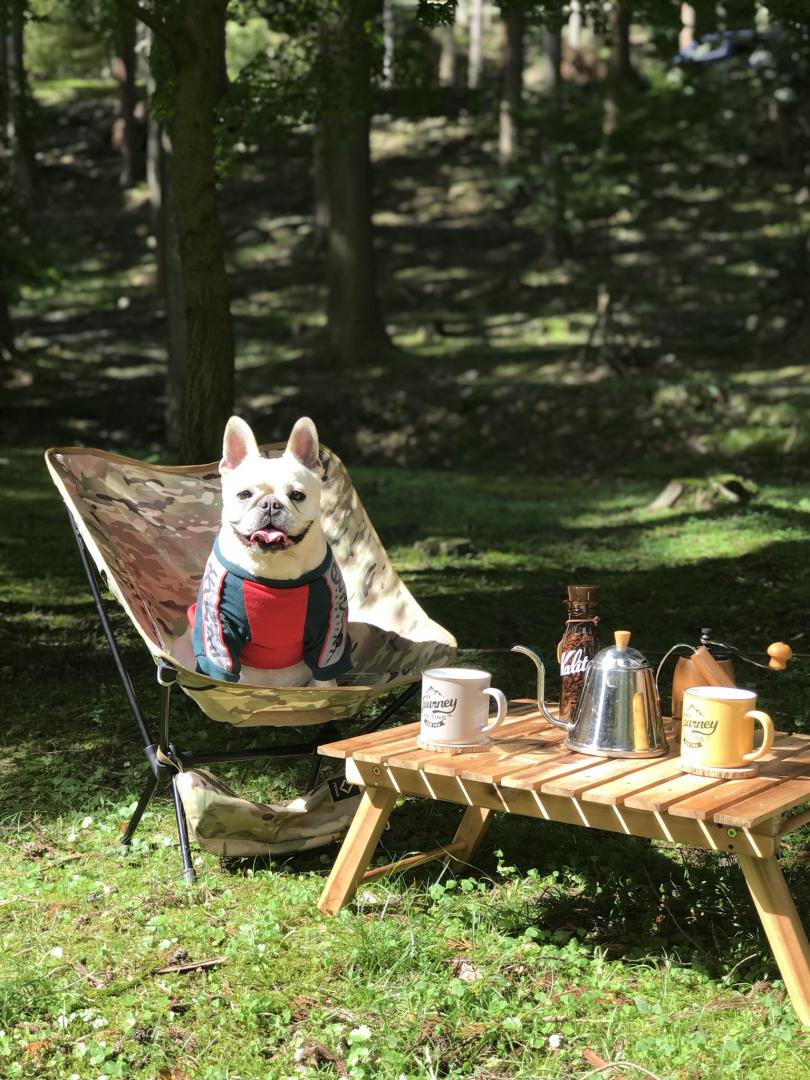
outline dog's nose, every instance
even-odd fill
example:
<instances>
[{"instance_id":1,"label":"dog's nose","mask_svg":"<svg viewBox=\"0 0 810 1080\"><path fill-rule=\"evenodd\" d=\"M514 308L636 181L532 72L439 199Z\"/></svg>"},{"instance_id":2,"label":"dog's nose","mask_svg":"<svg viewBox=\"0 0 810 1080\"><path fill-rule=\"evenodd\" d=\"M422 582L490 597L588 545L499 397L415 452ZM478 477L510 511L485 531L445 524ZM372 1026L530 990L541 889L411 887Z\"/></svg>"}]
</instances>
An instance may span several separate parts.
<instances>
[{"instance_id":1,"label":"dog's nose","mask_svg":"<svg viewBox=\"0 0 810 1080\"><path fill-rule=\"evenodd\" d=\"M282 504L278 499L272 496L267 496L260 501L260 508L264 511L276 512L282 509Z\"/></svg>"}]
</instances>

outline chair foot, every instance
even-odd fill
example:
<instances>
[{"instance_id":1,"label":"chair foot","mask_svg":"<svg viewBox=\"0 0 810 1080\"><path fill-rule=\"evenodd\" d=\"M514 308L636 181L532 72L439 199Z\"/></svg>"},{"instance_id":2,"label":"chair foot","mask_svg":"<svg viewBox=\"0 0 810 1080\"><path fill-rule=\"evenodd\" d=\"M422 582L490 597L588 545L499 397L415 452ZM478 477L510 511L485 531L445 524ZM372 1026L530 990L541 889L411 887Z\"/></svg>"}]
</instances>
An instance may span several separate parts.
<instances>
[{"instance_id":1,"label":"chair foot","mask_svg":"<svg viewBox=\"0 0 810 1080\"><path fill-rule=\"evenodd\" d=\"M192 863L186 819L180 795L177 787L175 774L171 779L172 794L175 811L182 864L182 875L185 881L193 882L197 879Z\"/></svg>"}]
</instances>

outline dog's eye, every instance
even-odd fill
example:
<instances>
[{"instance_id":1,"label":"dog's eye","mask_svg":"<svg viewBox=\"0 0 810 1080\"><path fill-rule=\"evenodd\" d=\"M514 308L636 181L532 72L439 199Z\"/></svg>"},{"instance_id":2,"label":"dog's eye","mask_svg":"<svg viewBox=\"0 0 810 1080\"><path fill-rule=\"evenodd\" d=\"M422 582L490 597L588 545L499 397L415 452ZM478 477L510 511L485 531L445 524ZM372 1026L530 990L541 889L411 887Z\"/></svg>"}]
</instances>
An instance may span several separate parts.
<instances>
[{"instance_id":1,"label":"dog's eye","mask_svg":"<svg viewBox=\"0 0 810 1080\"><path fill-rule=\"evenodd\" d=\"M306 499L306 494L302 491L296 489L291 491L289 495L290 500L294 502L300 502Z\"/></svg>"},{"instance_id":2,"label":"dog's eye","mask_svg":"<svg viewBox=\"0 0 810 1080\"><path fill-rule=\"evenodd\" d=\"M242 501L245 501L252 497L253 492L249 489L245 489L237 493L237 498Z\"/></svg>"}]
</instances>

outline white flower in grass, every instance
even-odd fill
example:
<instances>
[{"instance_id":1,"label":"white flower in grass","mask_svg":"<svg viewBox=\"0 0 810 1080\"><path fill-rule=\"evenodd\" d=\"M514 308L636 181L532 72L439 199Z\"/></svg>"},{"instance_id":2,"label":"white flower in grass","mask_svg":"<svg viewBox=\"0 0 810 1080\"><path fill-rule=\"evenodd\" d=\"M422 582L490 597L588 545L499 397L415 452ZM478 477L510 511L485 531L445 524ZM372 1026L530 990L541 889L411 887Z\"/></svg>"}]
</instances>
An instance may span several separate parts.
<instances>
[{"instance_id":1,"label":"white flower in grass","mask_svg":"<svg viewBox=\"0 0 810 1080\"><path fill-rule=\"evenodd\" d=\"M75 842L77 839L77 835L74 833L70 833L67 837L67 841L71 843Z\"/></svg>"},{"instance_id":2,"label":"white flower in grass","mask_svg":"<svg viewBox=\"0 0 810 1080\"><path fill-rule=\"evenodd\" d=\"M366 1025L359 1025L358 1027L352 1030L349 1034L349 1039L367 1040L371 1039L372 1035L371 1029Z\"/></svg>"},{"instance_id":3,"label":"white flower in grass","mask_svg":"<svg viewBox=\"0 0 810 1080\"><path fill-rule=\"evenodd\" d=\"M558 1033L552 1033L548 1038L548 1042L550 1049L557 1050L561 1047L563 1040L562 1034Z\"/></svg>"},{"instance_id":4,"label":"white flower in grass","mask_svg":"<svg viewBox=\"0 0 810 1080\"><path fill-rule=\"evenodd\" d=\"M87 829L93 824L93 820L92 816L85 816L81 823L81 829Z\"/></svg>"},{"instance_id":5,"label":"white flower in grass","mask_svg":"<svg viewBox=\"0 0 810 1080\"><path fill-rule=\"evenodd\" d=\"M56 1022L58 1027L62 1029L66 1029L69 1023L69 1019L65 1014L60 1014L57 1018Z\"/></svg>"},{"instance_id":6,"label":"white flower in grass","mask_svg":"<svg viewBox=\"0 0 810 1080\"><path fill-rule=\"evenodd\" d=\"M93 1021L92 1026L94 1029L98 1029L102 1028L106 1026L108 1022L105 1017L98 1017Z\"/></svg>"},{"instance_id":7,"label":"white flower in grass","mask_svg":"<svg viewBox=\"0 0 810 1080\"><path fill-rule=\"evenodd\" d=\"M158 949L163 950L169 949L172 944L170 940L165 938L158 944Z\"/></svg>"},{"instance_id":8,"label":"white flower in grass","mask_svg":"<svg viewBox=\"0 0 810 1080\"><path fill-rule=\"evenodd\" d=\"M62 947L58 946L55 946L50 949L49 954L50 955L58 959L60 959L64 956Z\"/></svg>"}]
</instances>

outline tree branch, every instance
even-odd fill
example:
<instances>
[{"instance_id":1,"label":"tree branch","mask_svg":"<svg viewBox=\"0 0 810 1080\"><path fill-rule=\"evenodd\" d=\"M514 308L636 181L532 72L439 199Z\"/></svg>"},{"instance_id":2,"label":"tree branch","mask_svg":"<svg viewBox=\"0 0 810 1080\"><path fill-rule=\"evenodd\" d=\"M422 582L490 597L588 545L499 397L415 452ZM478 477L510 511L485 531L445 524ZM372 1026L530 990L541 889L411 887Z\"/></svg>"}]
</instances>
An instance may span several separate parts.
<instances>
[{"instance_id":1,"label":"tree branch","mask_svg":"<svg viewBox=\"0 0 810 1080\"><path fill-rule=\"evenodd\" d=\"M118 0L119 5L124 11L138 19L156 35L163 39L165 43L171 46L174 40L167 21L159 17L155 12L151 11L136 0Z\"/></svg>"}]
</instances>

